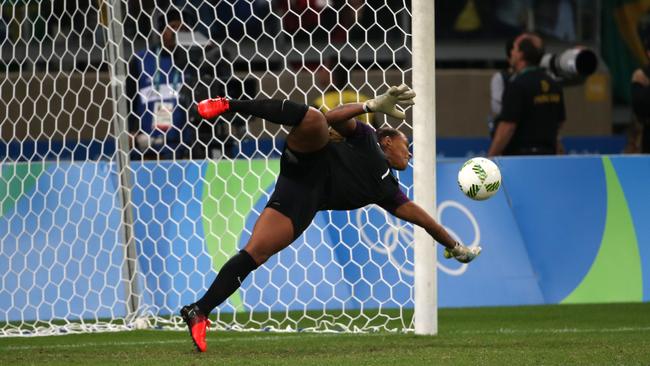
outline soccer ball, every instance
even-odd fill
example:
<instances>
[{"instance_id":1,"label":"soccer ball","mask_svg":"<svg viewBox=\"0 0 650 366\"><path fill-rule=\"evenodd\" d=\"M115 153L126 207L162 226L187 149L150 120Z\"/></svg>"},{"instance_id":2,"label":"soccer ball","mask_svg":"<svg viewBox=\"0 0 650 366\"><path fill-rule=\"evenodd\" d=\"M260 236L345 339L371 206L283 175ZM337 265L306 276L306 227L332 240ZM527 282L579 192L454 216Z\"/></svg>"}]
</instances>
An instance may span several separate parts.
<instances>
[{"instance_id":1,"label":"soccer ball","mask_svg":"<svg viewBox=\"0 0 650 366\"><path fill-rule=\"evenodd\" d=\"M464 163L458 173L458 183L461 190L465 195L474 200L485 200L491 197L498 191L501 184L501 174L499 169L495 163L488 159L480 157L476 157L469 160Z\"/></svg>"}]
</instances>

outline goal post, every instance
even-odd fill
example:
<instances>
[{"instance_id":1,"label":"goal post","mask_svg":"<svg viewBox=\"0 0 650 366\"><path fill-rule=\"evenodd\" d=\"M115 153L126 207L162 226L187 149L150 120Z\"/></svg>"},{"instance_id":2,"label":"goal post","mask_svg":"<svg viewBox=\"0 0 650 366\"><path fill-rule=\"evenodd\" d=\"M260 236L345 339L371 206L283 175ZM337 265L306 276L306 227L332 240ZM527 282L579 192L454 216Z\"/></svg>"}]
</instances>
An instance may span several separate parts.
<instances>
[{"instance_id":1,"label":"goal post","mask_svg":"<svg viewBox=\"0 0 650 366\"><path fill-rule=\"evenodd\" d=\"M413 109L413 136L414 196L415 202L435 217L436 207L436 176L435 172L436 152L436 115L435 92L435 42L434 1L422 0L414 0L412 13L413 55L413 88L417 94L417 102ZM414 325L416 334L437 334L437 253L435 243L429 234L421 228L415 227L414 253L415 269L415 304Z\"/></svg>"},{"instance_id":2,"label":"goal post","mask_svg":"<svg viewBox=\"0 0 650 366\"><path fill-rule=\"evenodd\" d=\"M129 135L127 120L129 113L126 100L127 58L124 53L123 39L124 35L121 19L124 19L121 0L98 0L99 20L105 29L105 39L106 55L110 76L110 86L112 106L114 112L112 117L113 135L115 139L116 149L114 159L119 180L118 188L122 219L122 227L121 232L124 245L125 260L123 269L126 293L127 317L132 318L137 316L139 305L138 298L140 294L137 282L137 250L133 230L134 221L131 194L132 177L130 163L130 152Z\"/></svg>"},{"instance_id":3,"label":"goal post","mask_svg":"<svg viewBox=\"0 0 650 366\"><path fill-rule=\"evenodd\" d=\"M3 5L4 14L12 16L1 54L5 70L1 73L0 144L6 153L0 161L0 337L132 329L146 327L180 330L186 327L178 315L180 307L198 299L206 291L222 265L245 244L273 189L287 128L239 115L209 123L197 118L195 101L220 95L236 98L289 98L297 102L326 108L383 94L391 85L411 84L417 93L416 107L408 109L404 122L382 115L366 116L369 123L398 128L413 141L414 161L404 172L396 172L403 190L435 218L435 98L433 2L422 0L371 0L363 2L311 1L303 8L290 0L218 1L146 2L119 0L94 0L61 6L46 3L12 2ZM338 332L408 331L429 335L437 332L436 247L428 234L372 205L352 212L320 212L302 237L251 274L233 295L212 314L217 329ZM173 30L174 48L169 52L162 50L174 9L180 13L183 26Z\"/></svg>"}]
</instances>

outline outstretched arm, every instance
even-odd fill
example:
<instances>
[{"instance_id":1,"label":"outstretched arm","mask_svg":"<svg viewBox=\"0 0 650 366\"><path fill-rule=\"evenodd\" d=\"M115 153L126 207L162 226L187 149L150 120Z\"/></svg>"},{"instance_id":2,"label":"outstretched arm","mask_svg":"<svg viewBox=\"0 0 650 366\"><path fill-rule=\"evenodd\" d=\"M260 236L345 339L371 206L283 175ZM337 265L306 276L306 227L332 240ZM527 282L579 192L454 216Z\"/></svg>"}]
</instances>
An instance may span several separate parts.
<instances>
[{"instance_id":1,"label":"outstretched arm","mask_svg":"<svg viewBox=\"0 0 650 366\"><path fill-rule=\"evenodd\" d=\"M435 221L427 212L414 202L410 201L397 207L393 213L397 217L423 228L439 243L445 246L445 257L449 258L453 257L461 263L467 263L471 261L480 254L482 248L478 247L469 248L461 244L454 240L444 227Z\"/></svg>"},{"instance_id":2,"label":"outstretched arm","mask_svg":"<svg viewBox=\"0 0 650 366\"><path fill-rule=\"evenodd\" d=\"M398 104L404 107L409 106L414 104L413 99L416 95L407 85L403 84L399 86L393 86L385 93L363 103L348 103L335 108L325 113L328 124L344 137L350 136L354 131L356 127L355 117L362 114L370 112L377 112L387 114L396 118L401 119L405 119L405 113L395 108Z\"/></svg>"},{"instance_id":3,"label":"outstretched arm","mask_svg":"<svg viewBox=\"0 0 650 366\"><path fill-rule=\"evenodd\" d=\"M444 246L451 249L456 245L456 242L444 228L433 219L427 212L414 202L410 201L400 206L395 210L394 215L399 218L424 228L427 232L430 235L438 242Z\"/></svg>"},{"instance_id":4,"label":"outstretched arm","mask_svg":"<svg viewBox=\"0 0 650 366\"><path fill-rule=\"evenodd\" d=\"M363 103L347 103L339 106L325 113L325 117L329 125L342 136L345 137L350 136L355 131L356 123L353 117L366 113L363 108Z\"/></svg>"}]
</instances>

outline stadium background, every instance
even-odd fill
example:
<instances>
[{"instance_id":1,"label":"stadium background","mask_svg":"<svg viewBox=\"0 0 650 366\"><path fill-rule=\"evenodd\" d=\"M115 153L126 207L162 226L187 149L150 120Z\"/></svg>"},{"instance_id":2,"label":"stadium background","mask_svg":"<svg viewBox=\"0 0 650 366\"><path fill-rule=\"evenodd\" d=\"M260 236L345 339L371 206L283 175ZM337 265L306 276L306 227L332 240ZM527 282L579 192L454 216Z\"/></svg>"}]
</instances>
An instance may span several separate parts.
<instances>
[{"instance_id":1,"label":"stadium background","mask_svg":"<svg viewBox=\"0 0 650 366\"><path fill-rule=\"evenodd\" d=\"M3 21L0 31L8 39L2 45L5 81L0 88L1 100L10 101L0 112L3 123L0 147L11 160L84 158L97 159L105 158L115 151L110 124L113 106L105 101L110 94L108 66L102 51L105 43L97 1L81 1L27 2L3 6ZM289 96L310 102L322 93L314 85L313 70L325 59L337 53L349 69L351 83L366 95L381 83L402 79L402 67L410 63L402 29L408 29L410 18L401 1L368 3L368 7L380 9L373 14L378 23L368 27L362 20L363 34L351 29L348 41L343 42L316 31L311 38L282 32L283 23L266 1L253 1L253 14L245 1L222 1L218 11L233 19L204 19L207 6L198 1L180 1L177 6L183 10L186 23L196 32L220 39L220 46L238 81L243 81L256 74L253 90L272 96ZM602 56L599 70L582 84L566 89L568 116L563 134L569 153L618 153L623 151L625 130L631 120L627 83L634 67L645 62L638 40L631 31L644 25L643 1L600 1L595 3L579 1L541 1L534 4L516 29L533 28L547 38L547 52L557 53L575 44L591 47ZM513 30L503 31L498 18L499 7L487 1L472 1L477 9L468 16L461 2L453 5L441 1L437 15L437 97L437 134L440 140L439 151L440 156L467 156L480 154L488 146L489 79L495 69L505 67L504 43ZM147 35L170 2L129 1L124 9L125 57L147 46ZM573 19L566 34L554 36L554 12L559 3L571 3ZM266 132L261 132L258 124L252 124L251 136L265 143L276 133L272 126L265 126ZM30 73L31 82L20 77L19 70ZM54 114L48 110L53 106L61 110ZM205 27L211 21L221 26ZM41 92L52 94L46 101Z\"/></svg>"},{"instance_id":2,"label":"stadium background","mask_svg":"<svg viewBox=\"0 0 650 366\"><path fill-rule=\"evenodd\" d=\"M438 219L465 243L483 245L486 251L472 267L444 262L439 265L439 304L442 308L589 303L649 302L650 296L650 256L649 205L650 157L599 154L622 154L631 118L627 85L633 69L647 62L642 56L638 33L648 22L649 1L616 0L518 2L531 5L513 31L498 20L499 1L462 1L436 1L436 111L439 161L437 167ZM14 1L1 4L0 153L2 157L0 247L0 321L3 335L32 334L33 327L21 331L20 322L91 319L120 318L128 314L121 266L124 254L116 249L115 240L122 224L119 173L114 161L117 145L112 125L116 111L111 99L111 68L106 61L106 1ZM242 245L274 181L284 131L252 120L246 134L237 137L232 159L129 162L133 178L133 236L138 249L139 285L152 290L142 294L141 306L165 317L206 287L227 254ZM125 13L123 50L125 58L147 45L149 31L168 6L179 7L192 31L212 37L229 34L220 46L237 85L227 85L249 97L260 95L310 102L323 92L314 86L314 70L329 55L339 55L349 69L351 84L370 96L383 86L410 80L409 1L368 1L366 6L376 10L347 33L334 29L289 34L278 12L284 2L221 0L213 27L205 25L206 1L122 1ZM350 213L321 214L294 251L272 258L267 272L255 273L223 310L302 311L332 307L356 310L380 307L412 308L412 230L372 209ZM600 55L599 70L581 84L566 88L568 119L562 138L568 153L596 155L497 159L506 180L498 196L486 202L468 201L456 188L455 173L465 157L484 154L488 145L489 77L505 64L504 40L513 32L526 29L538 31L547 39L547 52L559 52L575 44L587 45ZM555 23L554 12L567 5L573 10L570 25ZM636 332L647 337L647 319L639 314ZM399 175L404 188L413 186L411 169ZM326 9L352 7L355 1L331 1ZM613 317L607 332L622 332ZM393 328L411 328L407 319ZM328 2L304 1L315 8ZM410 126L398 126L411 138ZM618 323L633 328L634 322ZM302 271L291 270L296 262Z\"/></svg>"}]
</instances>

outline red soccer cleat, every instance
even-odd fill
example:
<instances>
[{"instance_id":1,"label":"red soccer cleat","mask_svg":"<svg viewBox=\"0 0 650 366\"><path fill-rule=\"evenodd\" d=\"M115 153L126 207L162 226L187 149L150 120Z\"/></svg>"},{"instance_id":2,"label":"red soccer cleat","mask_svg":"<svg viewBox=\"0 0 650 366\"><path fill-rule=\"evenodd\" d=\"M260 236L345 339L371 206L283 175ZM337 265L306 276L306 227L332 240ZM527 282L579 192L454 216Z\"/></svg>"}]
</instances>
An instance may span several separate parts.
<instances>
[{"instance_id":1,"label":"red soccer cleat","mask_svg":"<svg viewBox=\"0 0 650 366\"><path fill-rule=\"evenodd\" d=\"M212 119L216 117L229 110L229 100L223 97L216 97L218 98L207 99L199 102L197 108L199 115L205 119Z\"/></svg>"},{"instance_id":2,"label":"red soccer cleat","mask_svg":"<svg viewBox=\"0 0 650 366\"><path fill-rule=\"evenodd\" d=\"M206 337L206 331L211 323L207 317L201 313L199 309L194 303L183 307L180 312L181 316L188 326L191 337L196 347L199 352L206 352L207 348Z\"/></svg>"}]
</instances>

